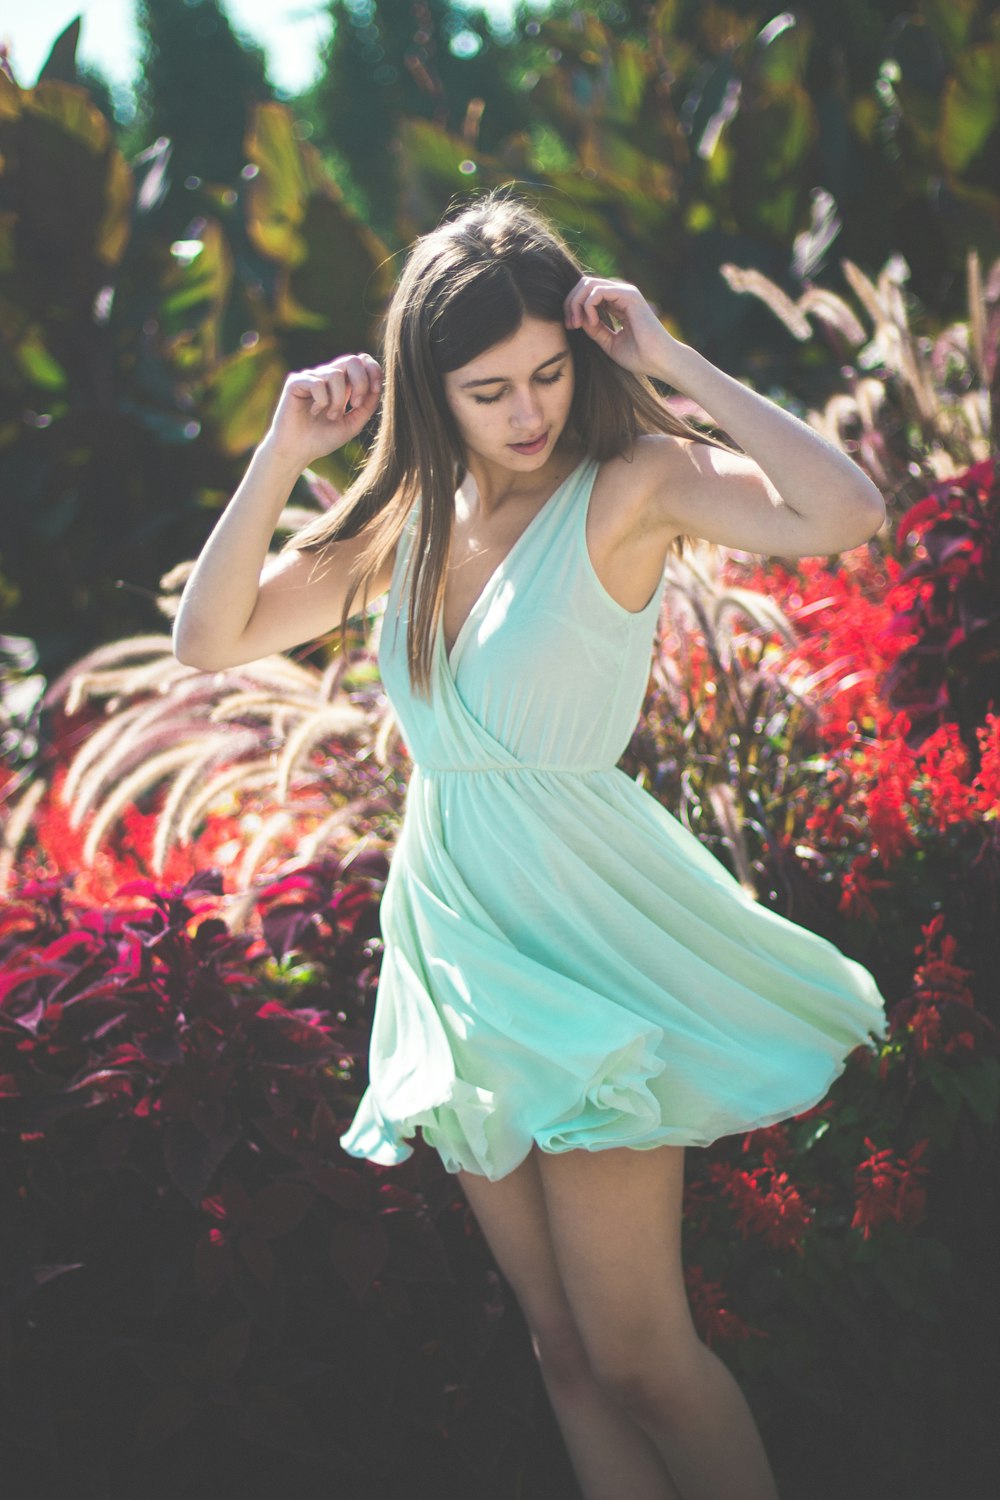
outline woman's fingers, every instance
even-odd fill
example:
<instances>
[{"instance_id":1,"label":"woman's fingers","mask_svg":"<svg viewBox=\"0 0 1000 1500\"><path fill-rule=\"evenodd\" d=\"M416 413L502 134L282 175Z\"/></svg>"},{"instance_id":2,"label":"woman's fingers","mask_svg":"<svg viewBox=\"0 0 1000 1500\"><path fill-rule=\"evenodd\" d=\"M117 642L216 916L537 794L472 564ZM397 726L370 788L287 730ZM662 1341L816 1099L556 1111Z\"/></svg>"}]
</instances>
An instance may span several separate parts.
<instances>
[{"instance_id":1,"label":"woman's fingers","mask_svg":"<svg viewBox=\"0 0 1000 1500\"><path fill-rule=\"evenodd\" d=\"M594 326L602 321L599 315L599 308L603 305L609 309L624 308L628 298L628 293L634 291L630 284L585 276L579 280L563 304L567 322L572 328L586 323ZM612 316L621 321L621 315L612 312Z\"/></svg>"},{"instance_id":2,"label":"woman's fingers","mask_svg":"<svg viewBox=\"0 0 1000 1500\"><path fill-rule=\"evenodd\" d=\"M331 418L341 415L346 401L346 382L342 371L334 369L318 383L311 414L315 416L322 415Z\"/></svg>"},{"instance_id":3,"label":"woman's fingers","mask_svg":"<svg viewBox=\"0 0 1000 1500\"><path fill-rule=\"evenodd\" d=\"M337 397L335 375L325 377L317 371L303 371L291 377L288 383L289 392L304 402L309 401L309 415L316 415L331 408L335 404ZM341 381L341 400L343 400L343 385Z\"/></svg>"},{"instance_id":4,"label":"woman's fingers","mask_svg":"<svg viewBox=\"0 0 1000 1500\"><path fill-rule=\"evenodd\" d=\"M346 406L349 401L352 410L362 404L368 394L369 386L369 373L362 359L358 355L345 357L339 371L344 381L344 403L340 412L346 414Z\"/></svg>"},{"instance_id":5,"label":"woman's fingers","mask_svg":"<svg viewBox=\"0 0 1000 1500\"><path fill-rule=\"evenodd\" d=\"M272 426L281 441L289 442L306 452L306 462L313 462L316 456L327 454L356 436L373 417L381 395L382 370L370 354L343 355L332 361L288 375Z\"/></svg>"},{"instance_id":6,"label":"woman's fingers","mask_svg":"<svg viewBox=\"0 0 1000 1500\"><path fill-rule=\"evenodd\" d=\"M377 362L367 354L342 357L331 363L300 372L291 378L290 387L295 394L310 401L310 416L322 415L331 420L343 419L350 405L351 412L364 405L374 405L381 390L381 370Z\"/></svg>"},{"instance_id":7,"label":"woman's fingers","mask_svg":"<svg viewBox=\"0 0 1000 1500\"><path fill-rule=\"evenodd\" d=\"M381 389L382 372L378 362L370 355L363 353L357 357L362 363L367 375L369 392L377 392Z\"/></svg>"},{"instance_id":8,"label":"woman's fingers","mask_svg":"<svg viewBox=\"0 0 1000 1500\"><path fill-rule=\"evenodd\" d=\"M369 420L377 404L381 394L382 372L377 362L370 355L359 355L351 364L357 368L348 368L347 373L350 385L350 418L357 412L361 415L360 426Z\"/></svg>"},{"instance_id":9,"label":"woman's fingers","mask_svg":"<svg viewBox=\"0 0 1000 1500\"><path fill-rule=\"evenodd\" d=\"M594 321L597 305L606 293L606 288L593 277L583 276L569 295L566 302L566 309L568 320L572 326L578 326L585 320Z\"/></svg>"},{"instance_id":10,"label":"woman's fingers","mask_svg":"<svg viewBox=\"0 0 1000 1500\"><path fill-rule=\"evenodd\" d=\"M565 300L564 309L566 320L569 326L573 327L578 326L581 319L579 305L586 289L589 278L583 276Z\"/></svg>"}]
</instances>

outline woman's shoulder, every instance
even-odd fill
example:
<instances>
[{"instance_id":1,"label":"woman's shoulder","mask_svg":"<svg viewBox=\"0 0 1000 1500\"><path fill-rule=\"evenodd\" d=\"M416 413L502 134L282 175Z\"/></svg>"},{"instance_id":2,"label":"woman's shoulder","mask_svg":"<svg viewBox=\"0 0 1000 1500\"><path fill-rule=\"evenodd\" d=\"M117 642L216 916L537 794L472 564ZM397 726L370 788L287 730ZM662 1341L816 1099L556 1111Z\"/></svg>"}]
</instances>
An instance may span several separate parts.
<instances>
[{"instance_id":1,"label":"woman's shoulder","mask_svg":"<svg viewBox=\"0 0 1000 1500\"><path fill-rule=\"evenodd\" d=\"M593 485L591 513L608 516L602 529L624 536L644 528L644 519L651 495L680 454L682 440L668 434L654 433L639 433L629 448L599 461Z\"/></svg>"}]
</instances>

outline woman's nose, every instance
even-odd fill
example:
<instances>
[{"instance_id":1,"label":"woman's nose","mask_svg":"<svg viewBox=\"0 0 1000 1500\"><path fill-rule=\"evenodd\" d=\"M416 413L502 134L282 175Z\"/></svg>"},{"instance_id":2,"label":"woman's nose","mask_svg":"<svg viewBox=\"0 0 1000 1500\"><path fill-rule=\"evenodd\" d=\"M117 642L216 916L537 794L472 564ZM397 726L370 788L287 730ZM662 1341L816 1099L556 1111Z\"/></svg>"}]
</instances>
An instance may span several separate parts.
<instances>
[{"instance_id":1,"label":"woman's nose","mask_svg":"<svg viewBox=\"0 0 1000 1500\"><path fill-rule=\"evenodd\" d=\"M514 402L513 411L513 418L516 428L531 428L533 424L537 427L538 422L541 412L541 403L538 394L534 392L525 392L517 395Z\"/></svg>"}]
</instances>

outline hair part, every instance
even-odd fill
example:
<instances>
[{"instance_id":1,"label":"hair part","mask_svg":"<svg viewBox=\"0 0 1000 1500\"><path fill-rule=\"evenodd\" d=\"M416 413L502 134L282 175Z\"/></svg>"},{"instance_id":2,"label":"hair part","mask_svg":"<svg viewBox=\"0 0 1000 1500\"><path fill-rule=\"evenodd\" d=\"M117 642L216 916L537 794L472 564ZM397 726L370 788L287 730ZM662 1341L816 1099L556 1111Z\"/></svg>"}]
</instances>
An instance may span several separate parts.
<instances>
[{"instance_id":1,"label":"hair part","mask_svg":"<svg viewBox=\"0 0 1000 1500\"><path fill-rule=\"evenodd\" d=\"M359 589L367 613L369 583L398 543L415 500L419 497L417 533L408 563L409 599L407 658L413 690L429 699L435 641L442 609L457 493L467 471L465 446L446 399L443 377L516 333L526 315L558 324L565 331L573 360L575 387L565 433L570 447L600 462L630 452L639 433L660 432L738 452L669 411L649 378L623 370L580 329L565 328L564 301L586 271L558 231L533 207L501 187L490 189L413 243L389 304L383 333L383 394L375 437L362 470L343 493L337 505L287 538L280 550L325 550L330 544L366 532L369 539L356 561L340 624L341 648ZM670 550L681 554L692 537L673 538Z\"/></svg>"}]
</instances>

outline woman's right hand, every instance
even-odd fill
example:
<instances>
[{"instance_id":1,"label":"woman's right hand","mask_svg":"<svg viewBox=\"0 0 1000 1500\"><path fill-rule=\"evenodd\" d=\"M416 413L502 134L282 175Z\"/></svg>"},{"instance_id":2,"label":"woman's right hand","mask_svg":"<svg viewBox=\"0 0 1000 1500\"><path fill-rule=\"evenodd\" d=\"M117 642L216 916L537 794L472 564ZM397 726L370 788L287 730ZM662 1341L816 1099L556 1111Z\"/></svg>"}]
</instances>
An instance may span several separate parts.
<instances>
[{"instance_id":1,"label":"woman's right hand","mask_svg":"<svg viewBox=\"0 0 1000 1500\"><path fill-rule=\"evenodd\" d=\"M357 435L374 414L382 391L382 372L376 360L366 353L340 356L329 363L292 373L287 377L266 439L271 445L291 454L302 468L335 451Z\"/></svg>"}]
</instances>

